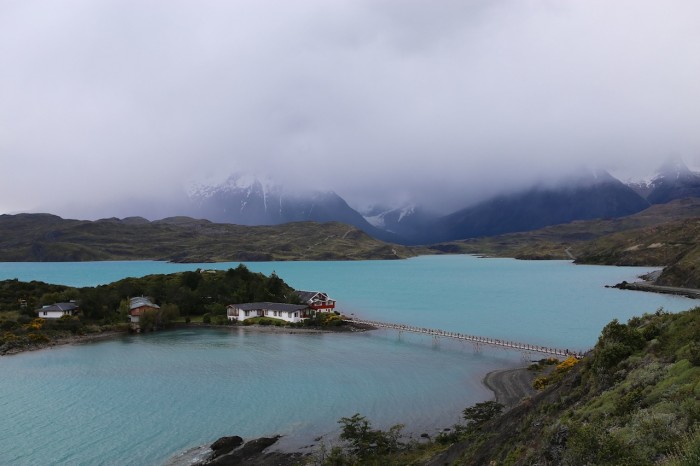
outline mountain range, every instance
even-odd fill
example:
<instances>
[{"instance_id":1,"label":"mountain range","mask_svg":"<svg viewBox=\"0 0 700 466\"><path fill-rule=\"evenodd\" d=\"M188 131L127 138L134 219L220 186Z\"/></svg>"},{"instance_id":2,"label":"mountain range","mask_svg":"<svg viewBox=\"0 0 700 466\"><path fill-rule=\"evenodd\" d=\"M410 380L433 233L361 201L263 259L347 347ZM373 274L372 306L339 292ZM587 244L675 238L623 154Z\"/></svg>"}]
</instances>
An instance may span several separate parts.
<instances>
[{"instance_id":1,"label":"mountain range","mask_svg":"<svg viewBox=\"0 0 700 466\"><path fill-rule=\"evenodd\" d=\"M336 221L352 225L380 240L407 245L426 244L533 230L547 226L581 220L624 217L641 211L652 205L688 197L700 197L700 174L692 171L678 158L666 162L650 180L624 183L605 171L587 171L554 183L542 184L496 196L445 215L436 214L418 205L391 207L376 205L359 211L352 208L344 199L334 192L299 189L295 191L249 176L233 175L219 185L199 185L189 190L188 205L182 207L182 214L215 222L245 225L273 225L299 221L329 222Z\"/></svg>"},{"instance_id":2,"label":"mountain range","mask_svg":"<svg viewBox=\"0 0 700 466\"><path fill-rule=\"evenodd\" d=\"M268 181L245 175L232 175L222 183L214 186L203 185L193 186L189 191L189 205L183 207L183 215L205 219L218 223L227 223L250 226L265 225L275 225L293 222L309 221L320 222L339 222L355 226L370 235L381 240L401 243L400 238L389 231L372 225L358 212L349 206L346 201L334 192L307 190L293 191L274 184Z\"/></svg>"}]
</instances>

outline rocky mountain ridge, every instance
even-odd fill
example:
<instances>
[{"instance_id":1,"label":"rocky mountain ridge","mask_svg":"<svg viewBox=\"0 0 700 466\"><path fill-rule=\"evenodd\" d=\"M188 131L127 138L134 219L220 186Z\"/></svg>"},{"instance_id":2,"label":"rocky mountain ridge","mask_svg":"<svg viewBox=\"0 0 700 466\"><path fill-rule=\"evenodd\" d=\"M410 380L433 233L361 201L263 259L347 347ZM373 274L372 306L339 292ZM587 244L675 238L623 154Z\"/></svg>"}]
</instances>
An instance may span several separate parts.
<instances>
[{"instance_id":1,"label":"rocky mountain ridge","mask_svg":"<svg viewBox=\"0 0 700 466\"><path fill-rule=\"evenodd\" d=\"M446 215L439 215L416 203L394 206L376 205L356 210L335 192L309 189L287 189L268 180L250 176L234 175L217 185L197 185L188 192L190 203L184 210L186 215L218 222L245 225L273 225L299 221L337 221L352 225L380 240L409 245L428 244L531 230L572 221L624 217L641 211L652 205L687 197L700 197L700 174L693 172L679 159L671 159L660 168L656 175L647 180L624 183L604 170L583 171L554 183L542 184L490 198Z\"/></svg>"}]
</instances>

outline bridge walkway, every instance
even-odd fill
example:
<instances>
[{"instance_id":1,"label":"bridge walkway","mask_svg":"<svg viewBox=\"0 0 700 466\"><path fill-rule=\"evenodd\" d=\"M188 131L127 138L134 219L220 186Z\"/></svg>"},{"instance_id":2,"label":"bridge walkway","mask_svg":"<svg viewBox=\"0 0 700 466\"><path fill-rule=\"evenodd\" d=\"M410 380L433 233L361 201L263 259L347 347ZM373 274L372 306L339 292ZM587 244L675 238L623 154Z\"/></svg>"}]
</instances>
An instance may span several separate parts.
<instances>
[{"instance_id":1,"label":"bridge walkway","mask_svg":"<svg viewBox=\"0 0 700 466\"><path fill-rule=\"evenodd\" d=\"M564 357L573 356L577 358L582 358L584 354L564 349L534 345L524 343L477 336L431 328L418 327L401 324L376 321L356 318L345 318L346 322L364 325L368 325L373 327L390 329L428 335L435 337L441 337L448 338L475 343L516 350L526 352L532 352Z\"/></svg>"}]
</instances>

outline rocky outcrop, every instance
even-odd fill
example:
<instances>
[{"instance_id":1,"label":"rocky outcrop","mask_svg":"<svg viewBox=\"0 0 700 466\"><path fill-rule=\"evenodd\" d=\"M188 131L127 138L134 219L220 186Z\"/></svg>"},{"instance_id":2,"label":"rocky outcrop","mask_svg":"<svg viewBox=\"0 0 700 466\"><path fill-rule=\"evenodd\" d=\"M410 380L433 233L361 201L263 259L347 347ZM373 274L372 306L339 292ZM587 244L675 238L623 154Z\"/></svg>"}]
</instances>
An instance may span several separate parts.
<instances>
[{"instance_id":1,"label":"rocky outcrop","mask_svg":"<svg viewBox=\"0 0 700 466\"><path fill-rule=\"evenodd\" d=\"M196 466L229 466L255 464L261 466L290 466L297 465L305 455L301 453L269 452L264 451L279 440L280 436L270 437L261 437L244 443L242 438L238 436L227 436L219 439L210 446L212 453L207 460L197 464Z\"/></svg>"},{"instance_id":2,"label":"rocky outcrop","mask_svg":"<svg viewBox=\"0 0 700 466\"><path fill-rule=\"evenodd\" d=\"M229 453L234 449L240 446L244 443L243 439L239 436L229 436L225 437L221 437L210 446L213 452L212 459L225 455Z\"/></svg>"}]
</instances>

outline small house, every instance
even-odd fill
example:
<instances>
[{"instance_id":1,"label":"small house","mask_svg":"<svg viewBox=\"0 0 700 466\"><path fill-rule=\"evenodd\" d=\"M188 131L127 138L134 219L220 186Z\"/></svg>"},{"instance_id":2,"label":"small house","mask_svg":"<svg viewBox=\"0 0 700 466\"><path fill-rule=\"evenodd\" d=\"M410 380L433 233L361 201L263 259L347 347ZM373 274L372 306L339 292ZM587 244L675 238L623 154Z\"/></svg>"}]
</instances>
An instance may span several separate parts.
<instances>
[{"instance_id":1,"label":"small house","mask_svg":"<svg viewBox=\"0 0 700 466\"><path fill-rule=\"evenodd\" d=\"M152 302L150 298L144 297L136 297L134 298L130 298L129 307L129 319L132 324L138 324L140 319L144 312L151 310L156 310L161 308Z\"/></svg>"},{"instance_id":2,"label":"small house","mask_svg":"<svg viewBox=\"0 0 700 466\"><path fill-rule=\"evenodd\" d=\"M336 301L330 298L327 293L316 291L297 291L296 293L303 303L304 303L311 309L317 312L324 312L329 313L334 311L336 303Z\"/></svg>"},{"instance_id":3,"label":"small house","mask_svg":"<svg viewBox=\"0 0 700 466\"><path fill-rule=\"evenodd\" d=\"M292 323L300 322L306 318L310 317L310 310L308 305L298 305L282 303L261 302L255 303L232 304L227 307L227 316L229 320L243 321L250 318L259 317L270 317L280 319Z\"/></svg>"},{"instance_id":4,"label":"small house","mask_svg":"<svg viewBox=\"0 0 700 466\"><path fill-rule=\"evenodd\" d=\"M77 305L73 302L67 303L56 303L52 305L47 305L35 310L39 318L50 319L57 319L67 315L67 316L71 316L76 315L79 309Z\"/></svg>"}]
</instances>

